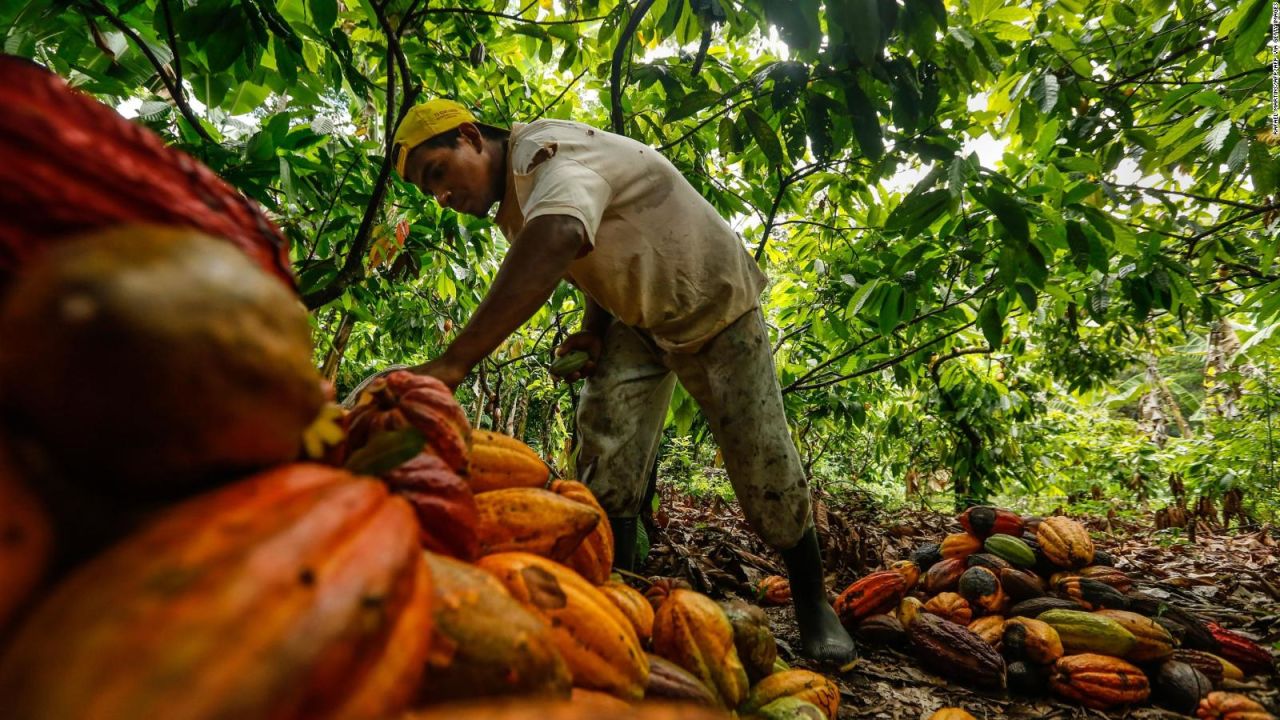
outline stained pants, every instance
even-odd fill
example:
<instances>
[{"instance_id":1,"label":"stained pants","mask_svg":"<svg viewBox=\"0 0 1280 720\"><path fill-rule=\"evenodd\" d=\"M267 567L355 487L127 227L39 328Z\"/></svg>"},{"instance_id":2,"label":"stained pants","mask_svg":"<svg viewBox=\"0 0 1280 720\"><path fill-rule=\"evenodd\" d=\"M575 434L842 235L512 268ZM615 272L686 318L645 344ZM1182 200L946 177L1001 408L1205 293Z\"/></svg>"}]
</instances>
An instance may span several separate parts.
<instances>
[{"instance_id":1,"label":"stained pants","mask_svg":"<svg viewBox=\"0 0 1280 720\"><path fill-rule=\"evenodd\" d=\"M659 349L648 334L615 321L609 326L595 373L584 382L577 414L582 447L578 460L579 478L594 463L587 482L610 517L635 517L641 510L649 470L655 460L662 428L677 378L707 418L721 451L729 479L749 523L767 544L781 551L795 546L810 523L810 497L800 460L789 433L767 331L758 308L736 320L695 354L669 353Z\"/></svg>"}]
</instances>

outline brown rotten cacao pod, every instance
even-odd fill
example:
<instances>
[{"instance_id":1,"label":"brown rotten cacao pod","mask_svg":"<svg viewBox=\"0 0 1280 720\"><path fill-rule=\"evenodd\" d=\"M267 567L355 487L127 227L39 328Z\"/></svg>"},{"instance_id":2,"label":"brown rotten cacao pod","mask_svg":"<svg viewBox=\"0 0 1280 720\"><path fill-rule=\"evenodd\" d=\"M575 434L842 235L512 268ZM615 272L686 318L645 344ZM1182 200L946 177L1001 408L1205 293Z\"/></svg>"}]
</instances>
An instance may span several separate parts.
<instances>
[{"instance_id":1,"label":"brown rotten cacao pod","mask_svg":"<svg viewBox=\"0 0 1280 720\"><path fill-rule=\"evenodd\" d=\"M607 521L607 514L599 504L593 493L582 483L570 480L554 480L549 487L552 492L581 504L593 510L600 516L595 526L563 563L573 569L595 585L602 585L608 581L611 573L614 557L614 542L611 524Z\"/></svg>"},{"instance_id":2,"label":"brown rotten cacao pod","mask_svg":"<svg viewBox=\"0 0 1280 720\"><path fill-rule=\"evenodd\" d=\"M465 414L448 388L436 378L403 370L397 370L375 379L360 394L349 416L348 447L351 452L360 449L377 433L414 427L426 437L425 450L442 458L456 473L466 473L471 431Z\"/></svg>"},{"instance_id":3,"label":"brown rotten cacao pod","mask_svg":"<svg viewBox=\"0 0 1280 720\"><path fill-rule=\"evenodd\" d=\"M1040 549L1053 564L1065 568L1074 568L1087 566L1093 561L1095 552L1093 544L1086 529L1077 522L1066 517L1056 516L1043 520L1038 527L1036 538Z\"/></svg>"},{"instance_id":4,"label":"brown rotten cacao pod","mask_svg":"<svg viewBox=\"0 0 1280 720\"><path fill-rule=\"evenodd\" d=\"M1218 652L1220 646L1204 620L1193 614L1164 601L1142 593L1130 593L1128 596L1129 610L1152 618L1161 617L1170 619L1182 625L1185 629L1182 641L1184 647L1214 653Z\"/></svg>"},{"instance_id":5,"label":"brown rotten cacao pod","mask_svg":"<svg viewBox=\"0 0 1280 720\"><path fill-rule=\"evenodd\" d=\"M791 603L791 590L789 580L784 577L775 575L766 577L760 581L757 590L757 597L764 605L775 606L785 605Z\"/></svg>"},{"instance_id":6,"label":"brown rotten cacao pod","mask_svg":"<svg viewBox=\"0 0 1280 720\"><path fill-rule=\"evenodd\" d=\"M1142 703L1148 699L1150 692L1148 680L1140 669L1121 659L1104 655L1090 654L1067 655L1055 662L1050 679L1050 686L1055 694L1088 707L1101 710L1122 705Z\"/></svg>"},{"instance_id":7,"label":"brown rotten cacao pod","mask_svg":"<svg viewBox=\"0 0 1280 720\"><path fill-rule=\"evenodd\" d=\"M419 538L423 549L468 561L478 558L480 548L475 529L479 522L476 504L471 488L438 457L428 453L421 453L412 459L383 475L383 479L394 494L404 498L413 507L419 523Z\"/></svg>"},{"instance_id":8,"label":"brown rotten cacao pod","mask_svg":"<svg viewBox=\"0 0 1280 720\"><path fill-rule=\"evenodd\" d=\"M553 639L570 670L574 686L603 691L625 699L640 700L648 674L648 664L631 623L613 603L596 588L570 569L539 556L521 551L484 556L477 561L476 566L492 575L504 586L514 599L550 625Z\"/></svg>"},{"instance_id":9,"label":"brown rotten cacao pod","mask_svg":"<svg viewBox=\"0 0 1280 720\"><path fill-rule=\"evenodd\" d=\"M1005 618L997 615L990 615L973 621L967 626L970 631L974 633L994 647L1000 649L1003 634L1006 622Z\"/></svg>"},{"instance_id":10,"label":"brown rotten cacao pod","mask_svg":"<svg viewBox=\"0 0 1280 720\"><path fill-rule=\"evenodd\" d=\"M1152 694L1154 702L1164 708L1183 714L1191 714L1196 710L1201 699L1213 690L1213 685L1207 677L1192 666L1172 660L1162 662L1153 674L1152 682L1153 690Z\"/></svg>"},{"instance_id":11,"label":"brown rotten cacao pod","mask_svg":"<svg viewBox=\"0 0 1280 720\"><path fill-rule=\"evenodd\" d=\"M966 568L982 567L990 570L998 575L1003 569L1012 568L1013 565L999 556L989 553L976 553L965 558Z\"/></svg>"},{"instance_id":12,"label":"brown rotten cacao pod","mask_svg":"<svg viewBox=\"0 0 1280 720\"><path fill-rule=\"evenodd\" d=\"M672 591L676 589L692 590L690 584L682 578L658 577L652 577L648 579L650 584L643 594L656 611L667 598Z\"/></svg>"},{"instance_id":13,"label":"brown rotten cacao pod","mask_svg":"<svg viewBox=\"0 0 1280 720\"><path fill-rule=\"evenodd\" d=\"M706 596L689 590L675 589L657 610L653 638L653 651L690 672L707 686L719 705L727 709L737 707L746 697L749 685L746 671L737 653L732 625L720 606Z\"/></svg>"},{"instance_id":14,"label":"brown rotten cacao pod","mask_svg":"<svg viewBox=\"0 0 1280 720\"><path fill-rule=\"evenodd\" d=\"M1269 674L1273 671L1274 659L1270 651L1241 634L1224 628L1216 623L1210 622L1206 625L1219 647L1219 655L1237 666L1248 675Z\"/></svg>"},{"instance_id":15,"label":"brown rotten cacao pod","mask_svg":"<svg viewBox=\"0 0 1280 720\"><path fill-rule=\"evenodd\" d=\"M715 705L716 701L711 692L704 683L690 673L674 663L659 656L648 652L649 674L644 695L646 702L656 699L710 706Z\"/></svg>"},{"instance_id":16,"label":"brown rotten cacao pod","mask_svg":"<svg viewBox=\"0 0 1280 720\"><path fill-rule=\"evenodd\" d=\"M1172 660L1190 665L1195 668L1207 677L1215 688L1219 687L1225 679L1239 680L1243 679L1243 672L1228 661L1213 654L1203 651L1180 648L1174 650L1171 656Z\"/></svg>"},{"instance_id":17,"label":"brown rotten cacao pod","mask_svg":"<svg viewBox=\"0 0 1280 720\"><path fill-rule=\"evenodd\" d=\"M651 637L654 618L654 610L647 600L640 592L620 581L611 580L597 587L623 614L630 622L641 644L646 645Z\"/></svg>"},{"instance_id":18,"label":"brown rotten cacao pod","mask_svg":"<svg viewBox=\"0 0 1280 720\"><path fill-rule=\"evenodd\" d=\"M927 720L976 720L971 714L961 708L948 707L937 710Z\"/></svg>"},{"instance_id":19,"label":"brown rotten cacao pod","mask_svg":"<svg viewBox=\"0 0 1280 720\"><path fill-rule=\"evenodd\" d=\"M1172 636L1161 626L1149 618L1135 613L1121 610L1104 610L1096 610L1094 614L1109 618L1115 621L1131 633L1136 641L1133 647L1124 657L1128 660L1139 663L1151 662L1165 659L1172 653L1174 645Z\"/></svg>"},{"instance_id":20,"label":"brown rotten cacao pod","mask_svg":"<svg viewBox=\"0 0 1280 720\"><path fill-rule=\"evenodd\" d=\"M940 544L936 543L931 543L918 547L911 555L910 560L915 563L922 572L926 572L943 559L941 553Z\"/></svg>"},{"instance_id":21,"label":"brown rotten cacao pod","mask_svg":"<svg viewBox=\"0 0 1280 720\"><path fill-rule=\"evenodd\" d=\"M890 567L889 570L897 572L903 577L907 592L914 588L920 576L920 569L913 561L907 560L894 562Z\"/></svg>"},{"instance_id":22,"label":"brown rotten cacao pod","mask_svg":"<svg viewBox=\"0 0 1280 720\"><path fill-rule=\"evenodd\" d=\"M757 683L751 690L746 700L738 710L740 714L751 715L767 705L783 697L797 698L813 704L821 709L828 720L835 720L838 711L840 700L839 690L833 682L821 674L801 669L796 669L773 674Z\"/></svg>"},{"instance_id":23,"label":"brown rotten cacao pod","mask_svg":"<svg viewBox=\"0 0 1280 720\"><path fill-rule=\"evenodd\" d=\"M963 597L974 607L989 613L998 611L1007 604L1007 599L995 573L985 567L971 567L963 573L958 583L959 594Z\"/></svg>"},{"instance_id":24,"label":"brown rotten cacao pod","mask_svg":"<svg viewBox=\"0 0 1280 720\"><path fill-rule=\"evenodd\" d=\"M1002 649L1005 655L1012 659L1024 659L1039 665L1046 665L1054 662L1064 654L1062 643L1057 631L1047 623L1031 618L1015 617L1006 622L1002 639Z\"/></svg>"},{"instance_id":25,"label":"brown rotten cacao pod","mask_svg":"<svg viewBox=\"0 0 1280 720\"><path fill-rule=\"evenodd\" d=\"M982 550L982 540L968 533L957 533L946 536L940 546L940 551L943 558L958 558L962 560L973 554Z\"/></svg>"},{"instance_id":26,"label":"brown rotten cacao pod","mask_svg":"<svg viewBox=\"0 0 1280 720\"><path fill-rule=\"evenodd\" d=\"M1125 573L1113 567L1100 565L1093 565L1081 569L1075 572L1079 577L1104 583L1122 593L1128 593L1132 588L1132 579Z\"/></svg>"},{"instance_id":27,"label":"brown rotten cacao pod","mask_svg":"<svg viewBox=\"0 0 1280 720\"><path fill-rule=\"evenodd\" d=\"M967 626L973 616L973 609L963 597L956 593L947 592L939 594L924 604L924 611L962 626Z\"/></svg>"},{"instance_id":28,"label":"brown rotten cacao pod","mask_svg":"<svg viewBox=\"0 0 1280 720\"><path fill-rule=\"evenodd\" d=\"M489 574L471 565L435 553L425 553L435 582L432 605L435 621L427 668L418 695L420 704L437 704L459 700L521 695L568 696L571 684L570 671L560 654L550 626L513 599L503 586Z\"/></svg>"},{"instance_id":29,"label":"brown rotten cacao pod","mask_svg":"<svg viewBox=\"0 0 1280 720\"><path fill-rule=\"evenodd\" d=\"M927 666L941 675L969 682L982 687L1005 688L1005 664L999 653L994 648L968 629L931 614L921 613L907 629L909 641L917 657Z\"/></svg>"},{"instance_id":30,"label":"brown rotten cacao pod","mask_svg":"<svg viewBox=\"0 0 1280 720\"><path fill-rule=\"evenodd\" d=\"M1115 560L1113 556L1105 551L1101 550L1095 550L1093 564L1097 566L1115 566Z\"/></svg>"},{"instance_id":31,"label":"brown rotten cacao pod","mask_svg":"<svg viewBox=\"0 0 1280 720\"><path fill-rule=\"evenodd\" d=\"M1018 616L1036 618L1045 612L1052 610L1083 610L1082 606L1075 601L1067 598L1041 597L1036 597L1016 603L1009 610L1006 616L1011 617Z\"/></svg>"},{"instance_id":32,"label":"brown rotten cacao pod","mask_svg":"<svg viewBox=\"0 0 1280 720\"><path fill-rule=\"evenodd\" d=\"M418 541L417 523L409 505L376 480L356 477L329 466L299 464L279 467L169 508L137 532L77 569L38 604L11 638L0 661L0 691L7 720L150 718L317 718L380 717L400 711L410 701L424 670L432 632L432 578Z\"/></svg>"},{"instance_id":33,"label":"brown rotten cacao pod","mask_svg":"<svg viewBox=\"0 0 1280 720\"><path fill-rule=\"evenodd\" d=\"M994 534L1005 534L1015 536L1021 535L1024 523L1019 515L1008 510L996 508L989 506L975 506L967 509L957 518L968 533L979 538L984 539Z\"/></svg>"},{"instance_id":34,"label":"brown rotten cacao pod","mask_svg":"<svg viewBox=\"0 0 1280 720\"><path fill-rule=\"evenodd\" d=\"M582 542L603 520L600 512L589 506L550 491L536 488L513 488L483 493L475 496L479 521L476 530L481 553L485 555L506 552L529 552L560 562L570 557Z\"/></svg>"},{"instance_id":35,"label":"brown rotten cacao pod","mask_svg":"<svg viewBox=\"0 0 1280 720\"><path fill-rule=\"evenodd\" d=\"M534 450L516 438L488 430L473 430L471 436L471 447L467 467L467 479L476 493L516 487L541 488L546 485L550 474L549 468Z\"/></svg>"},{"instance_id":36,"label":"brown rotten cacao pod","mask_svg":"<svg viewBox=\"0 0 1280 720\"><path fill-rule=\"evenodd\" d=\"M1216 691L1210 693L1201 700L1195 715L1202 720L1274 720L1273 716L1260 704L1240 694Z\"/></svg>"},{"instance_id":37,"label":"brown rotten cacao pod","mask_svg":"<svg viewBox=\"0 0 1280 720\"><path fill-rule=\"evenodd\" d=\"M1054 587L1058 593L1075 601L1087 610L1096 610L1105 608L1114 609L1123 609L1128 607L1129 602L1127 597L1112 587L1103 583L1078 577L1069 577L1059 581Z\"/></svg>"},{"instance_id":38,"label":"brown rotten cacao pod","mask_svg":"<svg viewBox=\"0 0 1280 720\"><path fill-rule=\"evenodd\" d=\"M925 592L932 594L955 589L960 577L967 570L964 558L949 558L936 563L925 573L923 583Z\"/></svg>"},{"instance_id":39,"label":"brown rotten cacao pod","mask_svg":"<svg viewBox=\"0 0 1280 720\"><path fill-rule=\"evenodd\" d=\"M777 654L776 640L771 630L769 618L761 608L736 599L721 602L720 605L733 628L735 649L747 673L749 682L755 683L772 673Z\"/></svg>"},{"instance_id":40,"label":"brown rotten cacao pod","mask_svg":"<svg viewBox=\"0 0 1280 720\"><path fill-rule=\"evenodd\" d=\"M905 639L905 629L900 621L896 617L886 614L874 614L861 621L855 631L855 635L860 638L880 645L892 645L900 642Z\"/></svg>"},{"instance_id":41,"label":"brown rotten cacao pod","mask_svg":"<svg viewBox=\"0 0 1280 720\"><path fill-rule=\"evenodd\" d=\"M864 617L881 612L893 607L902 599L907 589L906 579L900 573L890 570L885 570L872 573L852 583L840 594L834 604L834 609L844 626L852 631Z\"/></svg>"},{"instance_id":42,"label":"brown rotten cacao pod","mask_svg":"<svg viewBox=\"0 0 1280 720\"><path fill-rule=\"evenodd\" d=\"M1045 586L1039 576L1031 572L1017 568L1004 568L999 573L1000 583L1002 587L1012 600L1018 602L1029 599L1043 596L1045 592Z\"/></svg>"}]
</instances>

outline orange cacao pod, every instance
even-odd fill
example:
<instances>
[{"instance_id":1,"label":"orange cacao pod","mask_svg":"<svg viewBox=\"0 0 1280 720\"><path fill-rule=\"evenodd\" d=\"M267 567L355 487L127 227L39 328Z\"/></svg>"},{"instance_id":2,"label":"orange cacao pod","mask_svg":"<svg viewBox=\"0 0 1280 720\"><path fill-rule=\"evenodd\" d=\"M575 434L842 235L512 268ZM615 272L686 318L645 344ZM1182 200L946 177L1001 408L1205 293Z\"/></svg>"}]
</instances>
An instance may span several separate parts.
<instances>
[{"instance_id":1,"label":"orange cacao pod","mask_svg":"<svg viewBox=\"0 0 1280 720\"><path fill-rule=\"evenodd\" d=\"M777 656L776 640L772 633L768 616L760 607L736 599L721 601L720 605L733 628L735 648L747 674L749 682L754 684L772 673Z\"/></svg>"},{"instance_id":2,"label":"orange cacao pod","mask_svg":"<svg viewBox=\"0 0 1280 720\"><path fill-rule=\"evenodd\" d=\"M1196 711L1196 716L1202 720L1274 720L1273 716L1260 704L1240 694L1216 691L1211 692L1202 699Z\"/></svg>"},{"instance_id":3,"label":"orange cacao pod","mask_svg":"<svg viewBox=\"0 0 1280 720\"><path fill-rule=\"evenodd\" d=\"M1222 627L1218 623L1208 622L1206 626L1219 645L1219 655L1237 666L1247 674L1269 674L1273 671L1274 659L1270 651L1240 634Z\"/></svg>"},{"instance_id":4,"label":"orange cacao pod","mask_svg":"<svg viewBox=\"0 0 1280 720\"><path fill-rule=\"evenodd\" d=\"M517 439L497 432L485 430L473 430L471 436L471 447L466 475L469 482L476 493L516 487L541 488L546 485L550 475L550 469L538 454L526 444Z\"/></svg>"},{"instance_id":5,"label":"orange cacao pod","mask_svg":"<svg viewBox=\"0 0 1280 720\"><path fill-rule=\"evenodd\" d=\"M1021 536L1023 529L1023 520L1019 515L1008 510L986 506L975 506L969 508L959 515L957 519L967 532L979 538L984 539L994 534L1004 534L1016 537Z\"/></svg>"},{"instance_id":6,"label":"orange cacao pod","mask_svg":"<svg viewBox=\"0 0 1280 720\"><path fill-rule=\"evenodd\" d=\"M784 605L791 602L791 592L789 580L784 577L775 575L766 577L760 581L757 591L757 597L763 604L773 606Z\"/></svg>"},{"instance_id":7,"label":"orange cacao pod","mask_svg":"<svg viewBox=\"0 0 1280 720\"><path fill-rule=\"evenodd\" d=\"M998 649L1001 649L1002 638L1006 622L1005 618L998 615L989 615L975 620L968 624L968 629L973 632L989 644Z\"/></svg>"},{"instance_id":8,"label":"orange cacao pod","mask_svg":"<svg viewBox=\"0 0 1280 720\"><path fill-rule=\"evenodd\" d=\"M745 699L748 689L748 677L736 650L732 625L719 605L704 595L688 590L675 589L658 609L655 618L652 645L655 653L673 662L691 673L708 687L722 707L735 708Z\"/></svg>"},{"instance_id":9,"label":"orange cacao pod","mask_svg":"<svg viewBox=\"0 0 1280 720\"><path fill-rule=\"evenodd\" d=\"M914 588L920 576L920 568L912 560L904 560L893 563L889 569L902 575L906 585L906 590L909 591Z\"/></svg>"},{"instance_id":10,"label":"orange cacao pod","mask_svg":"<svg viewBox=\"0 0 1280 720\"><path fill-rule=\"evenodd\" d=\"M895 616L904 629L910 626L924 610L923 604L917 597L904 597L895 610Z\"/></svg>"},{"instance_id":11,"label":"orange cacao pod","mask_svg":"<svg viewBox=\"0 0 1280 720\"><path fill-rule=\"evenodd\" d=\"M397 370L375 379L362 392L349 416L348 447L351 452L360 449L377 433L414 427L426 437L426 451L439 456L455 473L464 473L467 468L471 430L465 414L448 388L436 378L403 370Z\"/></svg>"},{"instance_id":12,"label":"orange cacao pod","mask_svg":"<svg viewBox=\"0 0 1280 720\"><path fill-rule=\"evenodd\" d=\"M611 527L604 509L600 506L593 493L582 483L570 480L554 480L548 489L557 494L585 505L598 513L600 519L595 526L567 559L564 564L576 571L593 584L602 585L609 580L614 558L614 541Z\"/></svg>"},{"instance_id":13,"label":"orange cacao pod","mask_svg":"<svg viewBox=\"0 0 1280 720\"><path fill-rule=\"evenodd\" d=\"M1075 571L1079 577L1100 582L1108 585L1122 593L1128 593L1132 588L1132 580L1127 574L1113 567L1100 565L1094 565Z\"/></svg>"},{"instance_id":14,"label":"orange cacao pod","mask_svg":"<svg viewBox=\"0 0 1280 720\"><path fill-rule=\"evenodd\" d=\"M757 711L774 701L784 697L797 698L813 704L821 709L828 720L835 720L840 702L840 691L833 682L821 674L801 669L795 669L772 674L756 684L739 710L740 714L749 715Z\"/></svg>"},{"instance_id":15,"label":"orange cacao pod","mask_svg":"<svg viewBox=\"0 0 1280 720\"><path fill-rule=\"evenodd\" d=\"M1149 618L1136 613L1120 610L1105 609L1096 611L1094 614L1109 618L1115 621L1132 634L1136 641L1132 649L1124 657L1133 662L1142 663L1160 660L1169 657L1173 650L1174 640L1167 630Z\"/></svg>"},{"instance_id":16,"label":"orange cacao pod","mask_svg":"<svg viewBox=\"0 0 1280 720\"><path fill-rule=\"evenodd\" d=\"M527 552L543 556L559 562L568 559L583 541L602 520L601 514L593 508L550 491L536 488L511 488L481 493L475 497L479 522L476 531L481 553Z\"/></svg>"},{"instance_id":17,"label":"orange cacao pod","mask_svg":"<svg viewBox=\"0 0 1280 720\"><path fill-rule=\"evenodd\" d=\"M922 613L907 628L909 642L918 658L927 666L941 675L966 681L982 687L1004 688L1006 683L1004 660L996 649L965 627L928 613Z\"/></svg>"},{"instance_id":18,"label":"orange cacao pod","mask_svg":"<svg viewBox=\"0 0 1280 720\"><path fill-rule=\"evenodd\" d=\"M933 565L924 575L923 587L927 593L932 594L955 589L960 578L967 568L964 558L947 558Z\"/></svg>"},{"instance_id":19,"label":"orange cacao pod","mask_svg":"<svg viewBox=\"0 0 1280 720\"><path fill-rule=\"evenodd\" d=\"M892 608L900 601L906 592L907 584L901 573L889 570L872 573L850 584L838 597L834 604L835 611L846 628L852 630L863 618Z\"/></svg>"},{"instance_id":20,"label":"orange cacao pod","mask_svg":"<svg viewBox=\"0 0 1280 720\"><path fill-rule=\"evenodd\" d=\"M419 691L420 704L438 704L451 701L520 695L568 696L571 683L569 668L561 656L549 625L517 602L495 578L478 568L442 555L426 553L434 584L433 608L435 623L426 672Z\"/></svg>"},{"instance_id":21,"label":"orange cacao pod","mask_svg":"<svg viewBox=\"0 0 1280 720\"><path fill-rule=\"evenodd\" d=\"M1032 618L1016 617L1008 620L1004 628L1002 639L1002 648L1007 657L1014 659L1025 659L1040 665L1046 665L1054 662L1064 654L1062 643L1057 631L1046 623Z\"/></svg>"},{"instance_id":22,"label":"orange cacao pod","mask_svg":"<svg viewBox=\"0 0 1280 720\"><path fill-rule=\"evenodd\" d=\"M967 626L973 617L973 609L964 598L957 593L945 592L938 595L926 602L924 606L925 611L961 626Z\"/></svg>"},{"instance_id":23,"label":"orange cacao pod","mask_svg":"<svg viewBox=\"0 0 1280 720\"><path fill-rule=\"evenodd\" d=\"M593 708L593 712L603 716L615 717L620 713L628 712L632 704L608 693L578 687L574 687L571 692L570 702L578 706L589 705Z\"/></svg>"},{"instance_id":24,"label":"orange cacao pod","mask_svg":"<svg viewBox=\"0 0 1280 720\"><path fill-rule=\"evenodd\" d=\"M989 613L999 611L1007 605L1007 600L996 574L987 568L983 567L971 567L963 573L958 583L959 594L963 597L973 606Z\"/></svg>"},{"instance_id":25,"label":"orange cacao pod","mask_svg":"<svg viewBox=\"0 0 1280 720\"><path fill-rule=\"evenodd\" d=\"M484 556L477 561L476 566L497 578L514 599L550 624L555 642L571 673L574 686L605 691L624 699L637 700L642 697L648 671L648 664L630 621L605 595L575 572L541 556L522 552L510 552Z\"/></svg>"},{"instance_id":26,"label":"orange cacao pod","mask_svg":"<svg viewBox=\"0 0 1280 720\"><path fill-rule=\"evenodd\" d=\"M243 480L164 511L153 522L72 573L31 612L0 659L0 689L9 719L154 717L319 718L380 717L400 711L411 698L424 669L432 631L431 575L419 545L416 519L407 503L390 495L383 483L320 465L288 465Z\"/></svg>"},{"instance_id":27,"label":"orange cacao pod","mask_svg":"<svg viewBox=\"0 0 1280 720\"><path fill-rule=\"evenodd\" d=\"M427 550L469 561L479 556L479 543L475 532L479 521L475 500L470 487L439 458L429 453L421 453L412 459L383 475L383 479L395 494L407 500L414 510L419 522L419 534L421 545Z\"/></svg>"},{"instance_id":28,"label":"orange cacao pod","mask_svg":"<svg viewBox=\"0 0 1280 720\"><path fill-rule=\"evenodd\" d=\"M944 559L951 559L956 558L963 559L974 553L980 552L983 548L982 539L968 533L954 533L946 536L941 544L940 549L941 554Z\"/></svg>"},{"instance_id":29,"label":"orange cacao pod","mask_svg":"<svg viewBox=\"0 0 1280 720\"><path fill-rule=\"evenodd\" d=\"M616 606L629 621L635 630L641 645L646 645L651 637L654 618L654 610L647 600L639 591L620 581L612 580L598 586L599 590Z\"/></svg>"},{"instance_id":30,"label":"orange cacao pod","mask_svg":"<svg viewBox=\"0 0 1280 720\"><path fill-rule=\"evenodd\" d=\"M971 714L961 708L949 707L938 709L927 720L976 720Z\"/></svg>"},{"instance_id":31,"label":"orange cacao pod","mask_svg":"<svg viewBox=\"0 0 1280 720\"><path fill-rule=\"evenodd\" d=\"M1098 581L1073 576L1069 576L1059 580L1053 587L1062 596L1072 599L1086 609L1095 610L1106 608L1113 609L1120 609L1127 608L1129 604L1128 598L1111 586Z\"/></svg>"},{"instance_id":32,"label":"orange cacao pod","mask_svg":"<svg viewBox=\"0 0 1280 720\"><path fill-rule=\"evenodd\" d=\"M5 628L33 597L34 592L44 578L53 548L53 533L49 517L42 503L25 485L9 461L4 447L0 444L0 637L3 637Z\"/></svg>"},{"instance_id":33,"label":"orange cacao pod","mask_svg":"<svg viewBox=\"0 0 1280 720\"><path fill-rule=\"evenodd\" d=\"M690 584L682 578L652 577L648 579L650 584L644 594L656 612L672 591L676 589L692 590Z\"/></svg>"},{"instance_id":34,"label":"orange cacao pod","mask_svg":"<svg viewBox=\"0 0 1280 720\"><path fill-rule=\"evenodd\" d=\"M1076 568L1086 566L1093 562L1095 549L1086 529L1079 523L1066 517L1054 516L1043 520L1038 527L1036 539L1041 551L1055 565L1065 568Z\"/></svg>"},{"instance_id":35,"label":"orange cacao pod","mask_svg":"<svg viewBox=\"0 0 1280 720\"><path fill-rule=\"evenodd\" d=\"M1090 654L1064 656L1055 662L1050 679L1050 688L1060 696L1094 709L1105 709L1121 705L1142 703L1148 699L1150 692L1147 678L1140 669L1121 659L1104 655ZM1046 523L1054 518L1050 518L1040 525L1042 529Z\"/></svg>"}]
</instances>

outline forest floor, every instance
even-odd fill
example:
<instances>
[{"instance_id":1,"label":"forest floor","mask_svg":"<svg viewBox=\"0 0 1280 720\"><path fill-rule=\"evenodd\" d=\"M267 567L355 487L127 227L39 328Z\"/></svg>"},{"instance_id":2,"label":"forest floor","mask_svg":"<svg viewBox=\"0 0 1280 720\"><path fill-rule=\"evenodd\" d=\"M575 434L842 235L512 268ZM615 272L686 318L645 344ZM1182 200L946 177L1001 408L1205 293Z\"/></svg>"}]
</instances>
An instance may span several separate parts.
<instances>
[{"instance_id":1,"label":"forest floor","mask_svg":"<svg viewBox=\"0 0 1280 720\"><path fill-rule=\"evenodd\" d=\"M1280 639L1280 529L1273 527L1231 532L1200 530L1195 543L1153 529L1153 524L1076 516L1096 532L1097 545L1114 555L1117 567L1133 577L1136 590L1151 594L1271 645ZM943 706L962 706L977 718L1088 717L1178 718L1183 716L1152 707L1105 713L1048 698L1027 698L977 691L930 673L907 653L862 642L856 662L843 672L826 672L838 680L842 693L841 718L921 719ZM754 601L756 583L767 575L784 574L780 559L751 533L736 506L714 498L694 498L676 493L664 487L650 554L642 572L647 576L679 576L709 595ZM830 589L836 593L854 579L906 557L919 545L939 541L946 533L963 531L952 515L907 509L888 513L865 498L819 501L815 513L823 544ZM789 607L767 608L782 658L802 668L807 664L791 651L798 646L795 621ZM1280 677L1249 677L1222 689L1244 693L1280 716Z\"/></svg>"}]
</instances>

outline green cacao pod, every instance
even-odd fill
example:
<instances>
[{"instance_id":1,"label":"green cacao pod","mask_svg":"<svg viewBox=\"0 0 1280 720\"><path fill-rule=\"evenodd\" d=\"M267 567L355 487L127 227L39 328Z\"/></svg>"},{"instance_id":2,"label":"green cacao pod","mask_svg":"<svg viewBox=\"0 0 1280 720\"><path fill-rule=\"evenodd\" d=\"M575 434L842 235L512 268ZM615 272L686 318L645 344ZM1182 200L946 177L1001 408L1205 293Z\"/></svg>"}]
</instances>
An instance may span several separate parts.
<instances>
[{"instance_id":1,"label":"green cacao pod","mask_svg":"<svg viewBox=\"0 0 1280 720\"><path fill-rule=\"evenodd\" d=\"M1131 652L1136 643L1135 636L1114 620L1097 614L1070 610L1050 610L1039 615L1038 619L1050 625L1058 632L1065 653L1069 655L1089 653L1119 657L1123 657Z\"/></svg>"},{"instance_id":2,"label":"green cacao pod","mask_svg":"<svg viewBox=\"0 0 1280 720\"><path fill-rule=\"evenodd\" d=\"M1020 539L1011 535L1003 534L995 534L984 540L984 548L987 552L995 555L1015 565L1028 568L1034 567L1036 563L1036 557L1034 551L1024 542Z\"/></svg>"},{"instance_id":3,"label":"green cacao pod","mask_svg":"<svg viewBox=\"0 0 1280 720\"><path fill-rule=\"evenodd\" d=\"M561 377L565 377L579 370L586 364L590 357L585 351L572 351L555 359L549 367L551 374Z\"/></svg>"}]
</instances>

